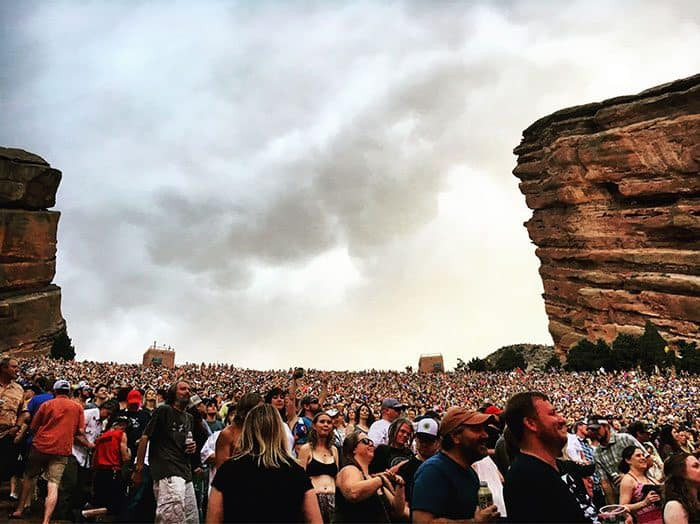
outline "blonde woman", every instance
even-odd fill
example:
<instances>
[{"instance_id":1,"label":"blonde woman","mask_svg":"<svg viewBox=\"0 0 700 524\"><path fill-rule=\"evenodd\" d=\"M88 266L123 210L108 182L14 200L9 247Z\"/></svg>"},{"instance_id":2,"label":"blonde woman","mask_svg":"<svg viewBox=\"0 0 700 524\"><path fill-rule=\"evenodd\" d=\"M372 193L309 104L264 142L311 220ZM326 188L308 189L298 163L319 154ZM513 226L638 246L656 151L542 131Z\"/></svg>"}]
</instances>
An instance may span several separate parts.
<instances>
[{"instance_id":1,"label":"blonde woman","mask_svg":"<svg viewBox=\"0 0 700 524\"><path fill-rule=\"evenodd\" d=\"M212 483L206 523L235 522L308 522L316 524L323 523L315 491L307 475L288 452L282 420L277 409L267 403L251 408L244 421L238 451L219 468Z\"/></svg>"},{"instance_id":2,"label":"blonde woman","mask_svg":"<svg viewBox=\"0 0 700 524\"><path fill-rule=\"evenodd\" d=\"M151 414L153 413L157 406L157 394L155 389L149 387L145 392L144 396L143 407L144 410Z\"/></svg>"}]
</instances>

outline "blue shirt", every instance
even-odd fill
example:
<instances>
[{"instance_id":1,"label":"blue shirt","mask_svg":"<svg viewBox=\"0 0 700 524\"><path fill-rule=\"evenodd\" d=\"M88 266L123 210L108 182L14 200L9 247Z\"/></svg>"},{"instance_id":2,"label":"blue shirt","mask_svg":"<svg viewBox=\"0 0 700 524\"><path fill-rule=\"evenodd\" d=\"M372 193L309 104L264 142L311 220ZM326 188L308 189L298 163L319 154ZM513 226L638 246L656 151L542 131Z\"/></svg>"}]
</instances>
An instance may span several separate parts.
<instances>
[{"instance_id":1,"label":"blue shirt","mask_svg":"<svg viewBox=\"0 0 700 524\"><path fill-rule=\"evenodd\" d=\"M40 406L45 402L54 398L54 395L51 393L43 393L34 396L28 403L26 409L33 418ZM32 440L31 430L27 434L26 440L27 444L31 445L33 438Z\"/></svg>"},{"instance_id":2,"label":"blue shirt","mask_svg":"<svg viewBox=\"0 0 700 524\"><path fill-rule=\"evenodd\" d=\"M412 511L419 510L428 512L437 518L445 518L457 520L473 518L478 500L479 481L478 477L471 467L464 468L442 452L438 452L423 463L418 469L415 475L411 507Z\"/></svg>"}]
</instances>

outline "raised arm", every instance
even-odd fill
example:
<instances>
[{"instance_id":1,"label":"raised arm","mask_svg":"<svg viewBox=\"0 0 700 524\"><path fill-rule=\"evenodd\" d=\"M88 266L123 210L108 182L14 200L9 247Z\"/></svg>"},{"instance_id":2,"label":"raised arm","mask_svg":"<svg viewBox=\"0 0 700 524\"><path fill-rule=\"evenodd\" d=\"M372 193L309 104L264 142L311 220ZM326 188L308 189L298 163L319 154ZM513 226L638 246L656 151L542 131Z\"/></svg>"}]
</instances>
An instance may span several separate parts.
<instances>
[{"instance_id":1,"label":"raised arm","mask_svg":"<svg viewBox=\"0 0 700 524\"><path fill-rule=\"evenodd\" d=\"M360 470L355 466L350 465L343 468L339 473L336 480L337 487L341 490L343 495L348 501L355 502L365 500L377 492L382 487L383 483L381 476L376 476L364 479Z\"/></svg>"}]
</instances>

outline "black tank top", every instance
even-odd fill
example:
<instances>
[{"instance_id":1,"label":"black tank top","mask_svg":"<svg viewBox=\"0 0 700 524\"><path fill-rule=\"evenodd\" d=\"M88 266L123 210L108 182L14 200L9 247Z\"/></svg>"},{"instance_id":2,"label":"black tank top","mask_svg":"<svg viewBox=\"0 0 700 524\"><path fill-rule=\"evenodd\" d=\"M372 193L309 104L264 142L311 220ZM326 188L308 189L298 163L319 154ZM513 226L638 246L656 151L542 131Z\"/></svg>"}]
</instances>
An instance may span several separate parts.
<instances>
[{"instance_id":1,"label":"black tank top","mask_svg":"<svg viewBox=\"0 0 700 524\"><path fill-rule=\"evenodd\" d=\"M312 456L311 461L307 464L306 471L307 475L310 476L328 475L335 478L338 472L338 469L335 461L331 463L326 464L317 460Z\"/></svg>"},{"instance_id":2,"label":"black tank top","mask_svg":"<svg viewBox=\"0 0 700 524\"><path fill-rule=\"evenodd\" d=\"M360 522L375 523L387 523L391 522L381 497L376 493L372 494L369 498L356 502L349 502L343 495L341 489L336 489L335 494L335 508L331 523L356 523ZM366 478L363 473L363 478Z\"/></svg>"}]
</instances>

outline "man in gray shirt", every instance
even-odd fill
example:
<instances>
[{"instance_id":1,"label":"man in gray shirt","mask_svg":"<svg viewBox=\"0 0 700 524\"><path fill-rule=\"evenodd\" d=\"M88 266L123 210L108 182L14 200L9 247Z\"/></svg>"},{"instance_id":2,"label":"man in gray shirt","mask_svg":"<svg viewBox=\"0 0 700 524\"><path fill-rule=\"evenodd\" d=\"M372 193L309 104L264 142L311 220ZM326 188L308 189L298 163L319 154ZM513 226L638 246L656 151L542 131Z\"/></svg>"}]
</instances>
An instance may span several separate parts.
<instances>
[{"instance_id":1,"label":"man in gray shirt","mask_svg":"<svg viewBox=\"0 0 700 524\"><path fill-rule=\"evenodd\" d=\"M191 397L188 382L178 381L169 388L167 403L156 409L147 425L139 442L137 459L132 478L135 485L140 484L147 446L150 441L149 456L149 464L154 483L153 487L156 500L156 522L198 523L198 513L188 454L195 453L196 445L192 437L193 418L185 410Z\"/></svg>"}]
</instances>

